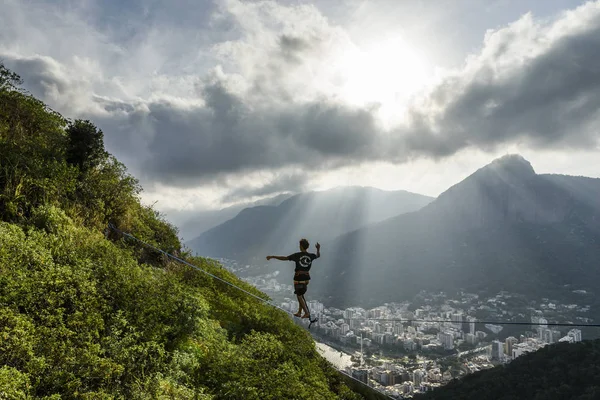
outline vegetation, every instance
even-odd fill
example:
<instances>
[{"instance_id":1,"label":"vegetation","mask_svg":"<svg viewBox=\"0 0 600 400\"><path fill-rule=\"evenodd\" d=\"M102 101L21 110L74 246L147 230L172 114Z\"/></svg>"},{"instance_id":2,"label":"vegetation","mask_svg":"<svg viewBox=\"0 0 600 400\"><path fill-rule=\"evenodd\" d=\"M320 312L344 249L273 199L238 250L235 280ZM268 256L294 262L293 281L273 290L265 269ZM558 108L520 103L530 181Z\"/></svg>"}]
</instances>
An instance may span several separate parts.
<instances>
[{"instance_id":1,"label":"vegetation","mask_svg":"<svg viewBox=\"0 0 600 400\"><path fill-rule=\"evenodd\" d=\"M239 280L216 263L182 252L176 229L151 208L141 205L138 196L141 189L122 164L104 150L102 132L89 121L69 121L23 90L18 76L0 64L0 398L15 399L330 399L358 399L335 370L316 351L310 335L281 312L225 284L181 264L171 262L160 253L143 247L105 227L110 224L166 251L173 252L209 272L266 299L264 294Z\"/></svg>"},{"instance_id":2,"label":"vegetation","mask_svg":"<svg viewBox=\"0 0 600 400\"><path fill-rule=\"evenodd\" d=\"M425 400L463 399L512 400L522 399L535 400L572 399L577 400L588 400L600 398L600 340L575 343L559 343L545 347L533 353L521 356L507 365L499 366L489 370L481 371L452 382L445 386L423 395L417 395L414 399Z\"/></svg>"}]
</instances>

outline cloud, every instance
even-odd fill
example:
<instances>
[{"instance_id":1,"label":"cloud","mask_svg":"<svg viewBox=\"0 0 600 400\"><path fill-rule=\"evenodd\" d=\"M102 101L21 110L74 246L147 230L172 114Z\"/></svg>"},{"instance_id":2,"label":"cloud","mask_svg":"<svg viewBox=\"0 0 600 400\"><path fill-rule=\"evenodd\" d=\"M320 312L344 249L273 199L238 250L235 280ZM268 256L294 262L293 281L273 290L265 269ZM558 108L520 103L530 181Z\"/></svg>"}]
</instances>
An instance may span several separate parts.
<instances>
[{"instance_id":1,"label":"cloud","mask_svg":"<svg viewBox=\"0 0 600 400\"><path fill-rule=\"evenodd\" d=\"M108 150L124 161L144 185L164 185L181 188L218 183L263 171L280 177L231 188L227 201L303 187L302 174L381 161L400 163L420 157L441 158L468 148L490 150L517 143L536 148L584 148L597 147L600 98L600 2L591 2L542 24L528 14L508 26L487 32L481 50L468 58L461 70L451 71L410 104L407 123L385 130L376 116L377 105L352 105L343 98L344 55L358 50L343 28L328 21L314 5L289 6L268 2L228 1L191 5L188 16L159 11L170 7L165 2L149 7L134 3L123 15L142 15L135 23L127 24L125 17L111 21L110 9L117 16L117 4L98 11L100 16L89 25L76 18L84 12L76 8L64 19L46 3L32 8L10 0L6 10L20 24L10 23L11 17L0 17L0 39L12 39L0 47L0 59L24 77L26 87L69 117L92 118L104 132ZM197 25L191 15L202 15Z\"/></svg>"},{"instance_id":2,"label":"cloud","mask_svg":"<svg viewBox=\"0 0 600 400\"><path fill-rule=\"evenodd\" d=\"M297 173L285 173L278 174L272 179L263 182L259 182L259 186L240 186L229 191L222 199L222 203L233 203L252 198L270 196L279 193L299 193L305 190L311 177L307 174Z\"/></svg>"},{"instance_id":3,"label":"cloud","mask_svg":"<svg viewBox=\"0 0 600 400\"><path fill-rule=\"evenodd\" d=\"M472 147L488 150L504 144L518 142L540 149L569 147L583 149L597 146L600 136L597 128L600 117L600 49L600 2L592 2L563 14L561 18L549 25L538 25L529 13L506 28L488 32L481 53L470 58L463 69L444 79L423 100L422 106L411 109L413 125L406 135L406 147L415 153L438 157L450 155L463 148Z\"/></svg>"},{"instance_id":4,"label":"cloud","mask_svg":"<svg viewBox=\"0 0 600 400\"><path fill-rule=\"evenodd\" d=\"M75 60L79 65L78 74L74 76L68 68L51 57L38 55L24 57L12 54L0 54L0 60L10 69L18 73L27 82L26 89L35 96L43 99L59 109L67 109L75 113L87 109L81 105L87 104L92 88L87 78L93 73L93 67L80 60Z\"/></svg>"}]
</instances>

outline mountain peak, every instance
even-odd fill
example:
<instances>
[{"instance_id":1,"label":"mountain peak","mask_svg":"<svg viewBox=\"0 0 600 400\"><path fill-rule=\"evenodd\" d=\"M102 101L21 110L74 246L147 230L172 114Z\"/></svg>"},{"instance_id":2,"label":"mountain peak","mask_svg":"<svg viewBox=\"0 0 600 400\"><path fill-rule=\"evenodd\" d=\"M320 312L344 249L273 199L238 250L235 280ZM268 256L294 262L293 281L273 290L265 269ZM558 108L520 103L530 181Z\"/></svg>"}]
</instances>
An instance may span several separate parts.
<instances>
[{"instance_id":1,"label":"mountain peak","mask_svg":"<svg viewBox=\"0 0 600 400\"><path fill-rule=\"evenodd\" d=\"M521 176L535 176L536 174L530 162L525 159L525 158L518 154L508 154L493 161L486 167L483 169L487 169L489 168L494 170L497 172L501 172L508 173L512 175Z\"/></svg>"}]
</instances>

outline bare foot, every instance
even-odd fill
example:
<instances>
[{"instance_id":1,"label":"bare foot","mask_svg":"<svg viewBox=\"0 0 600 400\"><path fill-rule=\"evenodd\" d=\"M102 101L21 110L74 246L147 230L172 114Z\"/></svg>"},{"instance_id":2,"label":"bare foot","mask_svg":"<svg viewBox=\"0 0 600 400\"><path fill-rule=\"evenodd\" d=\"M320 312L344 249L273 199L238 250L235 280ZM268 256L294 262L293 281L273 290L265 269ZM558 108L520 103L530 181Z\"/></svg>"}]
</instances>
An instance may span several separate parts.
<instances>
[{"instance_id":1,"label":"bare foot","mask_svg":"<svg viewBox=\"0 0 600 400\"><path fill-rule=\"evenodd\" d=\"M299 312L297 313L292 314L297 317L301 317L301 312Z\"/></svg>"},{"instance_id":2,"label":"bare foot","mask_svg":"<svg viewBox=\"0 0 600 400\"><path fill-rule=\"evenodd\" d=\"M310 318L310 315L309 314L305 314L300 318Z\"/></svg>"}]
</instances>

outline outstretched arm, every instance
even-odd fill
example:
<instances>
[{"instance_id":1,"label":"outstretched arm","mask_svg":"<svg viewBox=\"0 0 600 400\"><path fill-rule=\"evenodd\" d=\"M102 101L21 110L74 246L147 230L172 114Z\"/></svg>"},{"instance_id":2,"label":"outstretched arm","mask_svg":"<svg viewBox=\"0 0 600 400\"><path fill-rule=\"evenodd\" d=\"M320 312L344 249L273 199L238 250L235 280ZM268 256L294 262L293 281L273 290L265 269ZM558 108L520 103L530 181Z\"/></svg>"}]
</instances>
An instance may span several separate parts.
<instances>
[{"instance_id":1,"label":"outstretched arm","mask_svg":"<svg viewBox=\"0 0 600 400\"><path fill-rule=\"evenodd\" d=\"M269 255L271 256L267 256L266 259L269 260L273 258L277 259L278 260L285 261L289 261L288 256L275 256Z\"/></svg>"},{"instance_id":2,"label":"outstretched arm","mask_svg":"<svg viewBox=\"0 0 600 400\"><path fill-rule=\"evenodd\" d=\"M316 255L318 259L320 256L320 244L317 242L315 246L317 250L317 251Z\"/></svg>"}]
</instances>

